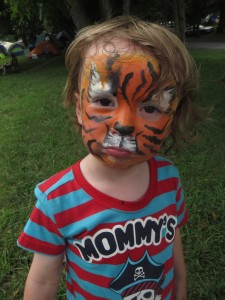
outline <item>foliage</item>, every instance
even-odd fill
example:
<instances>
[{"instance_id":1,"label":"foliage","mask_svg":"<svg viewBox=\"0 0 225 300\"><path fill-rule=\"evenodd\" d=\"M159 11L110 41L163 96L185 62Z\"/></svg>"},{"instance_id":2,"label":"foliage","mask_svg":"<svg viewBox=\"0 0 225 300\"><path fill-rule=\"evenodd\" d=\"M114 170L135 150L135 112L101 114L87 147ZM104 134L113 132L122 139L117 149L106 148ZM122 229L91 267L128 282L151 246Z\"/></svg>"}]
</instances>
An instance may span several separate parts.
<instances>
[{"instance_id":1,"label":"foliage","mask_svg":"<svg viewBox=\"0 0 225 300\"><path fill-rule=\"evenodd\" d=\"M27 0L3 0L6 6L4 9L5 13L10 13L12 23L17 24L14 28L16 34L25 40L26 37L31 40L42 30L54 32L65 30L72 34L82 27L96 22L103 19L123 14L125 0L124 1L116 0L100 0L96 1L84 0L39 0L35 1ZM130 14L136 15L144 19L160 23L174 25L174 20L177 20L176 16L179 17L179 13L175 11L174 2L181 3L181 0L154 0L150 1L146 0L126 0L130 9ZM186 25L200 24L202 18L206 17L209 13L214 13L218 14L220 8L225 6L220 6L225 0L209 0L205 1L199 0L182 0L185 4ZM220 22L224 26L225 22ZM223 13L221 17L225 18Z\"/></svg>"},{"instance_id":2,"label":"foliage","mask_svg":"<svg viewBox=\"0 0 225 300\"><path fill-rule=\"evenodd\" d=\"M159 1L155 0L151 1L139 0L137 1L133 0L131 3L131 13L135 15L137 15L152 22L167 22L173 20L173 10L171 0L167 1L168 0L163 0Z\"/></svg>"},{"instance_id":3,"label":"foliage","mask_svg":"<svg viewBox=\"0 0 225 300\"><path fill-rule=\"evenodd\" d=\"M20 1L14 0L5 0L6 5L7 5L10 12L11 21L12 25L12 29L14 33L18 38L22 38L26 45L31 41L35 40L37 32L39 34L42 29L42 25L39 18L39 6L38 2L34 1L24 0Z\"/></svg>"}]
</instances>

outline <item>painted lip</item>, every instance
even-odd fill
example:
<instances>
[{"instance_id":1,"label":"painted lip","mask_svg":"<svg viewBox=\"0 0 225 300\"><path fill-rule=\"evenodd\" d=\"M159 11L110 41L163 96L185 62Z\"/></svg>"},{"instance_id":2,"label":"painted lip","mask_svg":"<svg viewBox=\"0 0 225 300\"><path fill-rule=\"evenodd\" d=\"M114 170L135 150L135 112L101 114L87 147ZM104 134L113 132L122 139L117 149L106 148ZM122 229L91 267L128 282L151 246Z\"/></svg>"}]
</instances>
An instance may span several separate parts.
<instances>
[{"instance_id":1,"label":"painted lip","mask_svg":"<svg viewBox=\"0 0 225 300\"><path fill-rule=\"evenodd\" d=\"M112 157L125 158L129 157L133 154L132 152L121 148L113 147L107 147L106 149L105 147L105 152L109 155L114 156Z\"/></svg>"}]
</instances>

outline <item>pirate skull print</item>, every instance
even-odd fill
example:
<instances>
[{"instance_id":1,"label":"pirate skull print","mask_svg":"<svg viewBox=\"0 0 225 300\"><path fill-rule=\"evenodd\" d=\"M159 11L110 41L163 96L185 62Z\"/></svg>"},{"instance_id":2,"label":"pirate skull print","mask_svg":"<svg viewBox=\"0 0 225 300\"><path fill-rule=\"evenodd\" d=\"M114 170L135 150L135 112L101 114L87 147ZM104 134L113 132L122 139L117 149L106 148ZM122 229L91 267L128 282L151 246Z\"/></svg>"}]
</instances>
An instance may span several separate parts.
<instances>
[{"instance_id":1,"label":"pirate skull print","mask_svg":"<svg viewBox=\"0 0 225 300\"><path fill-rule=\"evenodd\" d=\"M134 261L129 258L117 276L110 284L110 288L116 293L121 295L121 299L128 300L161 300L162 285L164 281L164 265L156 262L152 258L147 251L139 261Z\"/></svg>"},{"instance_id":2,"label":"pirate skull print","mask_svg":"<svg viewBox=\"0 0 225 300\"><path fill-rule=\"evenodd\" d=\"M157 82L160 75L160 69L158 61L152 54L144 52L140 49L132 53L121 52L119 51L111 53L99 52L86 58L81 78L80 89L77 113L78 121L82 126L82 134L83 140L89 152L111 167L124 169L145 161L152 157L159 149L165 137L169 134L172 121L177 105L176 89L172 86L164 90L159 92Z\"/></svg>"}]
</instances>

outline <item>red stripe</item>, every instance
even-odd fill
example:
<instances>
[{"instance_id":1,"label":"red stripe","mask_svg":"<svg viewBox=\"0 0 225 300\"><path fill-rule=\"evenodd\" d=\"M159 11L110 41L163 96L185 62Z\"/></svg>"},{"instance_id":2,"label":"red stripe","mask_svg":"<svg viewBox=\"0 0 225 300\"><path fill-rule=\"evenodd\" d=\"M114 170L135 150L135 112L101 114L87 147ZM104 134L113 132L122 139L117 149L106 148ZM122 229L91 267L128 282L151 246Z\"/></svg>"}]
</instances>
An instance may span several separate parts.
<instances>
[{"instance_id":1,"label":"red stripe","mask_svg":"<svg viewBox=\"0 0 225 300\"><path fill-rule=\"evenodd\" d=\"M183 201L178 211L177 212L178 215L181 215L184 211L186 208L185 204Z\"/></svg>"},{"instance_id":2,"label":"red stripe","mask_svg":"<svg viewBox=\"0 0 225 300\"><path fill-rule=\"evenodd\" d=\"M67 289L72 295L76 296L75 292L73 288L73 285L71 284L70 283L67 279L66 286ZM68 298L66 299L68 300Z\"/></svg>"},{"instance_id":3,"label":"red stripe","mask_svg":"<svg viewBox=\"0 0 225 300\"><path fill-rule=\"evenodd\" d=\"M183 225L187 223L188 219L188 213L186 210L185 213L184 217L181 222L182 223L178 224L178 227L182 227Z\"/></svg>"},{"instance_id":4,"label":"red stripe","mask_svg":"<svg viewBox=\"0 0 225 300\"><path fill-rule=\"evenodd\" d=\"M72 280L72 283L73 289L75 292L76 293L72 292L71 292L73 295L77 293L76 292L80 294L85 298L83 299L99 300L106 300L106 299L101 297L97 297L92 294L88 293L87 290L82 289L77 283L78 282L76 282Z\"/></svg>"},{"instance_id":5,"label":"red stripe","mask_svg":"<svg viewBox=\"0 0 225 300\"><path fill-rule=\"evenodd\" d=\"M104 275L97 275L84 270L81 268L76 264L72 262L70 262L70 264L73 270L75 270L76 273L79 278L88 282L93 283L93 282L97 285L101 287L108 288L110 283L112 280L112 278L105 277Z\"/></svg>"},{"instance_id":6,"label":"red stripe","mask_svg":"<svg viewBox=\"0 0 225 300\"><path fill-rule=\"evenodd\" d=\"M59 181L64 175L70 171L71 171L72 167L73 166L71 166L66 169L54 175L42 183L38 186L40 190L44 193L45 192L53 185Z\"/></svg>"},{"instance_id":7,"label":"red stripe","mask_svg":"<svg viewBox=\"0 0 225 300\"><path fill-rule=\"evenodd\" d=\"M160 181L159 180L156 188L156 192L155 196L158 196L165 193L173 191L176 191L178 180L176 177L174 177L164 180Z\"/></svg>"},{"instance_id":8,"label":"red stripe","mask_svg":"<svg viewBox=\"0 0 225 300\"><path fill-rule=\"evenodd\" d=\"M165 274L169 272L174 266L174 261L173 256L169 259L168 259L164 265L165 269L164 272Z\"/></svg>"},{"instance_id":9,"label":"red stripe","mask_svg":"<svg viewBox=\"0 0 225 300\"><path fill-rule=\"evenodd\" d=\"M61 237L61 235L55 223L47 216L40 210L36 207L34 207L34 209L30 217L30 220L35 223L46 228L49 232L52 232L56 234Z\"/></svg>"},{"instance_id":10,"label":"red stripe","mask_svg":"<svg viewBox=\"0 0 225 300\"><path fill-rule=\"evenodd\" d=\"M169 161L163 160L163 161L155 159L155 160L157 167L158 168L167 166L172 165L173 165L173 163Z\"/></svg>"},{"instance_id":11,"label":"red stripe","mask_svg":"<svg viewBox=\"0 0 225 300\"><path fill-rule=\"evenodd\" d=\"M183 190L181 186L177 191L176 200L177 201L181 200L180 199L182 190Z\"/></svg>"},{"instance_id":12,"label":"red stripe","mask_svg":"<svg viewBox=\"0 0 225 300\"><path fill-rule=\"evenodd\" d=\"M50 243L43 241L40 240L28 235L23 231L18 240L19 245L32 251L38 252L50 255L57 255L62 254L65 248L64 245L54 245Z\"/></svg>"},{"instance_id":13,"label":"red stripe","mask_svg":"<svg viewBox=\"0 0 225 300\"><path fill-rule=\"evenodd\" d=\"M67 182L62 185L64 186L60 186L51 192L50 192L48 196L48 200L52 200L53 199L70 193L78 190L81 189L80 185L74 180Z\"/></svg>"},{"instance_id":14,"label":"red stripe","mask_svg":"<svg viewBox=\"0 0 225 300\"><path fill-rule=\"evenodd\" d=\"M172 294L170 300L174 300L174 281L172 280L162 291L162 299L165 299L172 290Z\"/></svg>"},{"instance_id":15,"label":"red stripe","mask_svg":"<svg viewBox=\"0 0 225 300\"><path fill-rule=\"evenodd\" d=\"M55 218L58 226L60 228L64 227L73 223L81 220L93 215L97 213L105 210L106 208L100 205L95 201L91 200L86 203L82 204L78 206L61 212L57 214L55 214Z\"/></svg>"}]
</instances>

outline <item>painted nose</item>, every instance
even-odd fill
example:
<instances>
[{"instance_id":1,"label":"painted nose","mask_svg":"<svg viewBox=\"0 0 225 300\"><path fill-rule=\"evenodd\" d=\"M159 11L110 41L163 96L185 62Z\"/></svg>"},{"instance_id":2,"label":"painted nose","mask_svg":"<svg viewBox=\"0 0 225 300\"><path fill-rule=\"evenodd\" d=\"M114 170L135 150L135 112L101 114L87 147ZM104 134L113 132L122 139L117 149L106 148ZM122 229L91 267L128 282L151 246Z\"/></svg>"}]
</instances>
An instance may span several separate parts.
<instances>
[{"instance_id":1,"label":"painted nose","mask_svg":"<svg viewBox=\"0 0 225 300\"><path fill-rule=\"evenodd\" d=\"M124 126L119 123L121 122L116 122L113 128L120 134L124 136L131 135L134 131L134 126Z\"/></svg>"}]
</instances>

